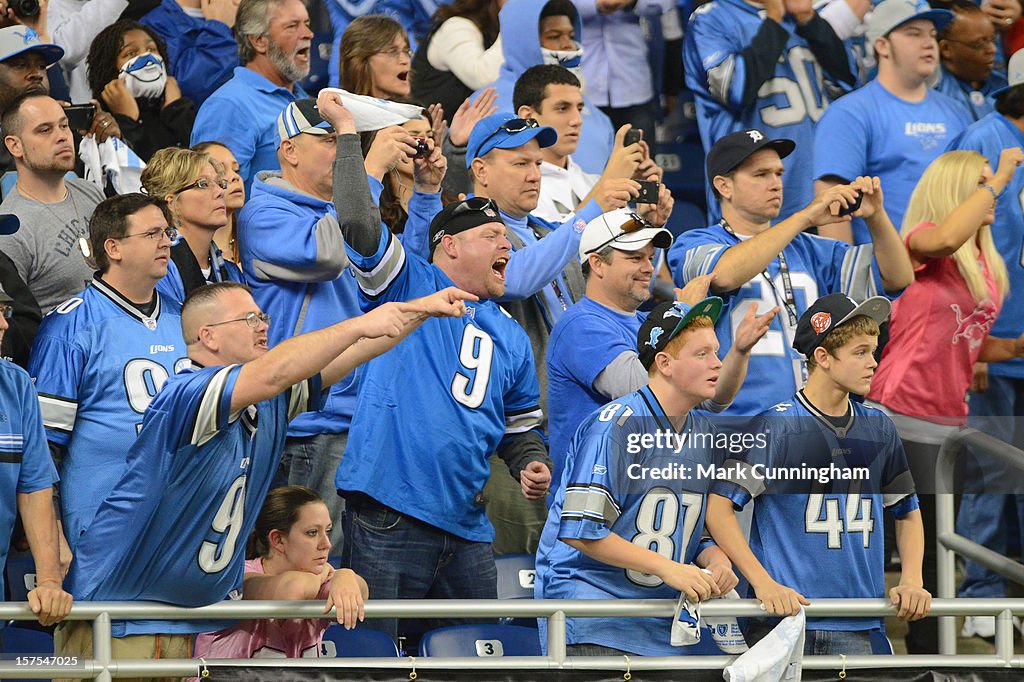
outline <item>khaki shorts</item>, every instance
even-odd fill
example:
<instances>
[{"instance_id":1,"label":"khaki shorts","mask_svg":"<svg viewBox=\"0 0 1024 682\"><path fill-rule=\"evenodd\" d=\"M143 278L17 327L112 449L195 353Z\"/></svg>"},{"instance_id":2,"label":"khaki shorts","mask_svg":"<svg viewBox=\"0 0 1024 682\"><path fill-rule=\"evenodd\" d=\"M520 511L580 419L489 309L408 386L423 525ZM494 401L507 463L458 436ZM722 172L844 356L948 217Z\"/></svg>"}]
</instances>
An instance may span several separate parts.
<instances>
[{"instance_id":1,"label":"khaki shorts","mask_svg":"<svg viewBox=\"0 0 1024 682\"><path fill-rule=\"evenodd\" d=\"M184 659L191 658L194 635L188 634L144 634L112 638L112 659ZM92 622L87 621L67 621L59 626L54 633L56 655L73 656L88 660L93 658ZM183 678L146 677L144 678L115 678L131 682L176 682ZM71 682L82 678L54 679L54 682Z\"/></svg>"}]
</instances>

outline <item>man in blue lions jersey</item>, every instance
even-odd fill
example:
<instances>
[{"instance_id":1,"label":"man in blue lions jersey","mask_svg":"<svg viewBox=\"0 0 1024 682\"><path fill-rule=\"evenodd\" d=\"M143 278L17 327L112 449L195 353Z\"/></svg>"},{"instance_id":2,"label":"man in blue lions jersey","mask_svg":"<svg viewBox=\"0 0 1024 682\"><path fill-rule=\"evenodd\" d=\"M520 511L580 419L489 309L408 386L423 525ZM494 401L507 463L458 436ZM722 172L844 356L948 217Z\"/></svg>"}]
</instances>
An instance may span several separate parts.
<instances>
[{"instance_id":1,"label":"man in blue lions jersey","mask_svg":"<svg viewBox=\"0 0 1024 682\"><path fill-rule=\"evenodd\" d=\"M888 593L900 619L915 621L927 615L931 596L923 587L924 532L912 479L900 439L891 420L879 411L850 400L850 393L866 394L877 363L874 357L880 325L887 320L892 306L884 297L873 297L858 305L842 294L831 294L816 301L800 318L794 347L807 357L810 373L806 385L790 399L763 412L755 430L762 439L741 458L728 462L726 468L744 474L715 481L708 503L708 530L750 583L752 590L770 615L792 615L814 598L875 598L885 594L882 509L894 514L901 565L900 583ZM871 655L870 631L883 628L880 618L823 618L808 618L804 654ZM741 508L756 497L749 546L735 518L734 508ZM759 640L771 626L764 621L751 621L747 641ZM805 474L809 469L825 474Z\"/></svg>"},{"instance_id":2,"label":"man in blue lions jersey","mask_svg":"<svg viewBox=\"0 0 1024 682\"><path fill-rule=\"evenodd\" d=\"M728 133L751 128L767 131L770 136L796 139L796 158L783 177L786 190L783 211L787 216L808 204L813 197L812 180L806 170L814 164L814 127L828 105L830 96L856 85L851 57L831 26L817 14L810 0L767 0L763 3L740 0L716 0L702 5L693 12L685 38L684 57L686 84L695 94L698 124L705 151ZM709 222L721 217L708 179L707 199Z\"/></svg>"},{"instance_id":3,"label":"man in blue lions jersey","mask_svg":"<svg viewBox=\"0 0 1024 682\"><path fill-rule=\"evenodd\" d=\"M82 536L70 579L73 594L79 599L108 601L143 600L193 607L215 603L242 585L245 546L279 462L289 419L320 405L322 390L367 360L390 349L430 315L462 315L464 293L451 288L414 302L387 304L367 314L287 340L267 350L268 316L259 309L246 286L224 281L198 289L184 303L181 322L192 366L173 376L147 410L138 441L128 453L127 471L98 509L95 520ZM190 634L218 627L202 621L131 621L115 623L113 633L127 658L161 655L175 657L188 650ZM61 639L65 653L91 651L89 623L77 623L66 628Z\"/></svg>"},{"instance_id":4,"label":"man in blue lions jersey","mask_svg":"<svg viewBox=\"0 0 1024 682\"><path fill-rule=\"evenodd\" d=\"M662 304L653 310L636 335L640 361L649 374L649 385L595 411L581 424L569 446L563 476L550 509L537 554L536 597L546 599L676 599L681 591L693 603L731 590L738 582L723 551L701 538L705 520L705 497L711 480L695 474L698 468L716 464L715 430L707 417L691 412L698 404L713 397L722 366L713 324L722 310L722 300L712 296L691 307L681 302ZM569 655L678 655L686 650L670 645L671 618L636 618L627 629L618 618L568 618L565 622ZM682 447L658 445L672 436L689 437ZM542 647L546 642L546 620L540 619ZM665 470L679 472L679 476L665 477Z\"/></svg>"},{"instance_id":5,"label":"man in blue lions jersey","mask_svg":"<svg viewBox=\"0 0 1024 682\"><path fill-rule=\"evenodd\" d=\"M453 284L479 297L463 318L430 321L395 351L369 363L364 370L346 452L337 471L336 486L346 497L344 562L365 579L374 598L495 598L497 589L492 547L495 532L484 511L483 488L490 473L488 455L497 452L527 499L539 499L548 491L551 463L539 429L542 414L532 349L525 331L491 299L503 295L510 245L496 204L482 197L451 203L430 223L430 262L406 249L382 223L370 193L354 122L336 94L324 91L317 100L319 110L338 132L333 191L347 250L358 281L364 310L390 300L426 295ZM389 619L382 626L395 636L399 624Z\"/></svg>"},{"instance_id":6,"label":"man in blue lions jersey","mask_svg":"<svg viewBox=\"0 0 1024 682\"><path fill-rule=\"evenodd\" d=\"M896 295L913 281L913 270L905 247L884 211L881 185L877 178L860 177L852 184L832 187L801 210L773 226L771 222L779 216L783 198L783 160L796 147L791 140L770 140L756 129L730 134L716 143L707 156L707 172L721 205L723 221L705 228L683 232L670 250L669 261L677 287L698 276L713 273L712 291L726 297L726 309L715 330L725 352L730 348L749 305L756 305L760 314L778 306L779 312L766 335L752 349L745 386L725 414L754 415L793 394L803 382L804 360L790 348L799 316L820 295L842 291L858 301L882 292ZM840 207L852 207L858 193L862 194L861 206L852 214L864 217L870 228L874 243L858 247L810 235L805 230L818 224L850 220L849 216L837 217Z\"/></svg>"},{"instance_id":7,"label":"man in blue lions jersey","mask_svg":"<svg viewBox=\"0 0 1024 682\"><path fill-rule=\"evenodd\" d=\"M95 208L90 228L90 246L98 271L85 291L54 308L43 320L32 349L29 370L39 391L41 412L49 440L57 454L61 480L61 513L64 536L73 553L81 534L91 522L97 508L124 472L125 455L136 439L146 407L185 356L179 308L154 290L167 271L171 243L175 236L170 213L161 200L137 193L106 199ZM66 549L61 553L65 567L70 558Z\"/></svg>"},{"instance_id":8,"label":"man in blue lions jersey","mask_svg":"<svg viewBox=\"0 0 1024 682\"><path fill-rule=\"evenodd\" d=\"M1006 490L1005 481L1018 480L1018 475L987 459L984 468L977 476L968 475L957 521L959 532L995 551L1006 554L1009 537L1006 506L1011 506L1010 515L1024 520L1024 495L993 494L993 490ZM987 385L976 386L970 397L969 425L1018 447L1024 446L1024 432L1015 417L1024 416L1024 360L1016 359L988 365ZM996 110L972 125L951 143L951 149L974 150L986 156L991 164L996 164L1003 149L1024 146L1024 53L1023 49L1014 54L1009 61L1009 86L993 94ZM1004 255L1012 292L1024 292L1024 214L1020 198L1024 193L1024 173L1017 172L1004 191L1002 199L996 203L992 237L1000 253ZM976 562L966 561L964 583L959 586L958 597L997 598L1007 595L1005 580ZM991 332L991 336L1015 338L1024 332L1024 296L1017 294L1005 298L1002 310ZM995 616L972 616L965 619L962 636L994 637L995 633Z\"/></svg>"}]
</instances>

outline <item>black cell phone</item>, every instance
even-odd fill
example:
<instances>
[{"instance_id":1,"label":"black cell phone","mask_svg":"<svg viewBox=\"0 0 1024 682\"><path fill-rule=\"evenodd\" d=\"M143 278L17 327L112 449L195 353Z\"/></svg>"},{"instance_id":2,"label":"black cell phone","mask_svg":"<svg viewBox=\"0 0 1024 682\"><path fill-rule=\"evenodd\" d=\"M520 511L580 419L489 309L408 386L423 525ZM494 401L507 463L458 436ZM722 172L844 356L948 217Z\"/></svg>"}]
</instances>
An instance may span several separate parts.
<instances>
[{"instance_id":1,"label":"black cell phone","mask_svg":"<svg viewBox=\"0 0 1024 682\"><path fill-rule=\"evenodd\" d=\"M840 217L849 215L857 211L861 206L864 192L858 191L855 199L853 203L846 207L841 207L838 213Z\"/></svg>"},{"instance_id":2,"label":"black cell phone","mask_svg":"<svg viewBox=\"0 0 1024 682\"><path fill-rule=\"evenodd\" d=\"M623 145L628 146L639 142L643 137L643 129L637 128L632 128L624 134Z\"/></svg>"},{"instance_id":3,"label":"black cell phone","mask_svg":"<svg viewBox=\"0 0 1024 682\"><path fill-rule=\"evenodd\" d=\"M96 111L96 105L91 103L72 105L63 108L67 117L69 127L73 130L87 130L91 128Z\"/></svg>"},{"instance_id":4,"label":"black cell phone","mask_svg":"<svg viewBox=\"0 0 1024 682\"><path fill-rule=\"evenodd\" d=\"M644 181L637 181L640 186L640 191L635 200L636 203L658 204L659 200L660 183L656 181Z\"/></svg>"}]
</instances>

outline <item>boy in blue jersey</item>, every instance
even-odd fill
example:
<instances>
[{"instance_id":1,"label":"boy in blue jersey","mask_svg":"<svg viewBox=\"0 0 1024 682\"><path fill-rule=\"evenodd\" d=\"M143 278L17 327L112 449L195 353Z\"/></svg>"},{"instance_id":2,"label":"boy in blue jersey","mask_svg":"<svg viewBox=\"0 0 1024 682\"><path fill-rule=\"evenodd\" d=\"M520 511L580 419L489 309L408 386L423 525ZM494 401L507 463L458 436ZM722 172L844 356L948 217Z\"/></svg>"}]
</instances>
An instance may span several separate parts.
<instances>
[{"instance_id":1,"label":"boy in blue jersey","mask_svg":"<svg viewBox=\"0 0 1024 682\"><path fill-rule=\"evenodd\" d=\"M772 221L779 217L783 196L783 161L796 147L792 140L772 140L756 129L729 134L714 145L707 157L707 174L721 203L722 221L709 227L683 232L670 250L669 261L677 287L699 276L714 273L711 291L726 298L726 310L715 328L724 351L732 347L737 329L752 304L761 314L777 306L779 311L768 332L752 350L745 386L726 413L732 415L754 415L793 394L804 381L804 359L790 348L799 316L819 296L840 291L859 301L881 292L895 296L913 281L913 271L907 251L884 211L881 185L877 178L858 177L853 184L832 187L801 210L772 226ZM858 247L806 234L806 229L819 224L850 220L849 216L837 217L840 207L850 207L861 192L862 204L854 213L867 219L874 243Z\"/></svg>"},{"instance_id":2,"label":"boy in blue jersey","mask_svg":"<svg viewBox=\"0 0 1024 682\"><path fill-rule=\"evenodd\" d=\"M957 531L995 551L1006 554L1009 538L1007 505L1010 518L1024 519L1024 495L993 494L992 490L1007 490L1005 482L1020 478L1016 471L1010 471L991 460L976 476L968 474L957 520ZM985 383L975 386L969 400L969 425L1017 447L1024 447L1024 432L1015 417L1024 416L1024 359L989 364ZM973 125L953 141L950 148L977 151L996 164L1004 148L1024 147L1024 53L1023 49L1014 54L1009 61L1009 86L993 94L996 110ZM996 203L992 233L997 249L1004 255L1011 291L1024 292L1024 212L1018 199L1024 192L1024 173L1017 172L1004 191L1005 199ZM1007 595L1004 579L976 562L966 561L964 582L959 586L958 597L997 598ZM1004 300L1003 309L991 331L992 336L1014 338L1024 332L1024 296L1012 295ZM991 616L972 616L965 619L962 636L994 637L996 619Z\"/></svg>"},{"instance_id":3,"label":"boy in blue jersey","mask_svg":"<svg viewBox=\"0 0 1024 682\"><path fill-rule=\"evenodd\" d=\"M902 571L899 584L888 593L900 619L913 621L927 616L932 596L923 588L922 568L924 533L913 482L900 439L891 420L879 411L850 400L850 393L866 394L877 363L874 357L880 325L887 320L892 306L884 297L873 297L858 305L842 294L831 294L816 301L800 318L794 347L808 358L809 378L801 392L761 414L759 430L767 439L730 464L747 475L715 481L708 503L708 531L750 583L753 591L770 615L793 615L813 598L875 598L885 594L882 509L893 513ZM879 618L812 618L807 620L806 655L871 655L870 631L883 627ZM749 546L733 513L756 497ZM763 621L752 621L747 641L760 639L770 627ZM828 472L823 475L782 475L793 470Z\"/></svg>"},{"instance_id":4,"label":"boy in blue jersey","mask_svg":"<svg viewBox=\"0 0 1024 682\"><path fill-rule=\"evenodd\" d=\"M245 545L278 465L289 419L320 405L321 391L362 363L392 348L431 315L460 316L466 311L462 300L475 297L451 288L408 303L390 303L359 317L286 340L268 351L269 317L257 307L246 286L224 281L195 290L182 309L182 326L192 366L174 375L147 410L138 441L128 453L127 470L103 503L82 538L69 581L77 599L110 601L143 600L193 607L219 602L242 585ZM128 621L114 624L114 657L187 657L191 634L219 627L206 621ZM89 623L77 623L65 627L58 640L65 653L91 651Z\"/></svg>"},{"instance_id":5,"label":"boy in blue jersey","mask_svg":"<svg viewBox=\"0 0 1024 682\"><path fill-rule=\"evenodd\" d=\"M63 575L59 565L58 534L52 498L52 486L58 479L46 445L36 392L27 373L13 363L0 359L0 443L0 565L5 565L16 516L20 515L34 561L36 584L28 593L29 606L43 625L48 626L60 621L69 613L72 600L70 595L62 589ZM9 327L9 320L13 313L13 299L0 288L0 343ZM0 595L4 594L3 574L0 574Z\"/></svg>"},{"instance_id":6,"label":"boy in blue jersey","mask_svg":"<svg viewBox=\"0 0 1024 682\"><path fill-rule=\"evenodd\" d=\"M717 0L699 6L693 13L685 36L684 55L686 85L695 93L698 126L705 151L727 134L753 127L767 132L770 137L786 137L796 140L796 157L783 176L785 191L784 215L792 214L810 202L814 195L807 169L814 164L814 127L834 95L855 87L852 59L832 27L817 14L810 0L767 0L763 3L740 0ZM707 193L709 223L721 217L709 178Z\"/></svg>"},{"instance_id":7,"label":"boy in blue jersey","mask_svg":"<svg viewBox=\"0 0 1024 682\"><path fill-rule=\"evenodd\" d=\"M185 346L181 333L179 308L156 292L156 285L167 272L171 242L176 235L168 209L162 200L142 194L129 194L102 201L93 212L89 240L98 271L85 291L54 308L42 321L31 354L29 369L39 391L41 414L61 472L60 507L63 534L62 561L66 566L82 532L88 527L99 505L125 471L125 455L136 439L146 408L168 377L185 362Z\"/></svg>"},{"instance_id":8,"label":"boy in blue jersey","mask_svg":"<svg viewBox=\"0 0 1024 682\"><path fill-rule=\"evenodd\" d=\"M503 295L510 246L496 205L480 197L449 204L430 225L431 263L411 252L383 225L372 200L353 119L336 94L324 91L318 98L318 109L339 133L334 173L334 194L348 255L358 281L363 309L375 308L386 301L426 295L453 284L478 296L481 302L470 305L466 318L429 321L401 347L364 367L348 445L334 480L346 497L344 562L365 579L376 598L495 598L497 588L492 546L494 531L485 514L483 488L489 474L488 455L496 452L506 463L523 496L540 500L549 488L551 464L540 431L541 412L532 350L526 333L492 300ZM398 633L396 621L382 622L391 635Z\"/></svg>"},{"instance_id":9,"label":"boy in blue jersey","mask_svg":"<svg viewBox=\"0 0 1024 682\"><path fill-rule=\"evenodd\" d=\"M693 603L730 591L738 582L724 553L702 537L710 478L693 475L697 468L716 464L716 450L703 437L716 434L709 419L692 411L698 404L714 396L721 369L713 323L722 311L722 300L712 296L691 307L679 302L658 305L639 329L635 342L640 361L649 374L649 385L595 411L581 425L569 446L564 473L549 512L537 556L536 597L547 599L677 599L681 591ZM686 650L670 645L671 618L632 618L628 628L617 618L568 618L565 622L569 655L678 655ZM647 443L647 438L698 434L680 448ZM669 468L682 474L671 478L657 475ZM542 647L546 642L546 620L540 620Z\"/></svg>"},{"instance_id":10,"label":"boy in blue jersey","mask_svg":"<svg viewBox=\"0 0 1024 682\"><path fill-rule=\"evenodd\" d=\"M865 25L866 50L873 50L878 62L878 76L862 87L836 101L823 115L815 130L813 174L816 190L820 192L833 185L849 183L859 176L878 176L885 188L885 209L894 224L900 226L911 194L925 168L942 153L946 145L972 121L961 104L928 85L940 63L936 33L952 20L952 12L932 9L925 3L919 6L915 0L886 0L873 9ZM829 225L819 225L819 234L858 245L870 242L876 235L859 215L852 221L838 221Z\"/></svg>"}]
</instances>

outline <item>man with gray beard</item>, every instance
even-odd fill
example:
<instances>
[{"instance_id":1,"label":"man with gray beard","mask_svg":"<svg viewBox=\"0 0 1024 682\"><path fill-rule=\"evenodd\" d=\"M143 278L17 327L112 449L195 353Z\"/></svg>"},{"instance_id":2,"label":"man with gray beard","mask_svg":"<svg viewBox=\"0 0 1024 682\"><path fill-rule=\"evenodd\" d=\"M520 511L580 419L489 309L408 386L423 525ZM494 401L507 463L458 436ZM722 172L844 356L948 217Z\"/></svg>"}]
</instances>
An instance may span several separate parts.
<instances>
[{"instance_id":1,"label":"man with gray beard","mask_svg":"<svg viewBox=\"0 0 1024 682\"><path fill-rule=\"evenodd\" d=\"M234 30L242 66L235 68L233 77L210 96L200 108L192 131L191 144L207 141L217 141L226 145L236 157L248 196L255 173L264 170L281 170L276 154L278 143L275 139L276 119L291 101L309 97L296 82L307 76L310 66L311 32L308 11L301 0L240 0Z\"/></svg>"}]
</instances>

